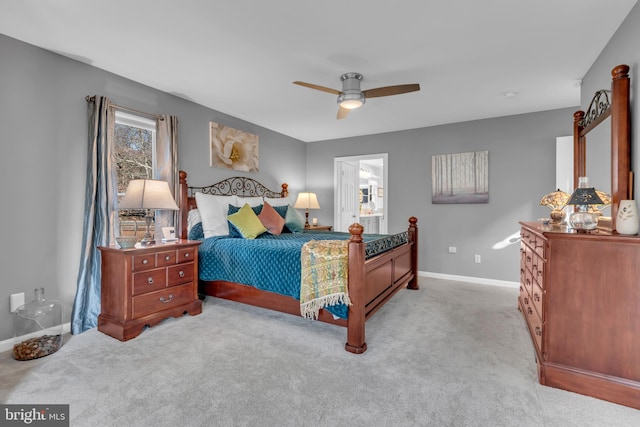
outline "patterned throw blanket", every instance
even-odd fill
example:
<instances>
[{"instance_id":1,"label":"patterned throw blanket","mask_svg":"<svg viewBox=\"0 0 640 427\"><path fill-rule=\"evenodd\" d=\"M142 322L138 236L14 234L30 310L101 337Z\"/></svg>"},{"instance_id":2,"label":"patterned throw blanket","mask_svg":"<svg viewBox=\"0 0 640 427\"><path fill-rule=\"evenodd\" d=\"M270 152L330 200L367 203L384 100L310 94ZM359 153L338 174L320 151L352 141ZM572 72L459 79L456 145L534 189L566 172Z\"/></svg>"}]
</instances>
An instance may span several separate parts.
<instances>
[{"instance_id":1,"label":"patterned throw blanket","mask_svg":"<svg viewBox=\"0 0 640 427\"><path fill-rule=\"evenodd\" d=\"M306 318L318 319L319 309L329 306L340 304L351 305L348 294L348 240L311 240L303 245L301 252L301 280L300 299L301 315Z\"/></svg>"}]
</instances>

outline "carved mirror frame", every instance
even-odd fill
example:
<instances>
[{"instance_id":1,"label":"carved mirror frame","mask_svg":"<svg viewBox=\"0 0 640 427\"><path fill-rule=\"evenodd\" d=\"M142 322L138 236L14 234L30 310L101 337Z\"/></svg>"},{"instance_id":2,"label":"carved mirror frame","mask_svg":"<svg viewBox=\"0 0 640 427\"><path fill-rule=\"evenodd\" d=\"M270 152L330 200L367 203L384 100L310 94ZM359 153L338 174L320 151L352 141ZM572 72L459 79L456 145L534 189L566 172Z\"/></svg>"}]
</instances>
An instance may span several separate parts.
<instances>
[{"instance_id":1,"label":"carved mirror frame","mask_svg":"<svg viewBox=\"0 0 640 427\"><path fill-rule=\"evenodd\" d=\"M578 178L582 176L588 176L586 169L587 143L587 134L609 116L611 119L611 184L610 193L612 198L611 203L611 225L605 228L614 231L619 201L633 198L633 174L631 170L631 142L629 101L630 97L629 65L618 65L611 71L612 77L611 92L603 90L597 92L592 100L586 113L581 110L574 113L574 189L578 184Z\"/></svg>"}]
</instances>

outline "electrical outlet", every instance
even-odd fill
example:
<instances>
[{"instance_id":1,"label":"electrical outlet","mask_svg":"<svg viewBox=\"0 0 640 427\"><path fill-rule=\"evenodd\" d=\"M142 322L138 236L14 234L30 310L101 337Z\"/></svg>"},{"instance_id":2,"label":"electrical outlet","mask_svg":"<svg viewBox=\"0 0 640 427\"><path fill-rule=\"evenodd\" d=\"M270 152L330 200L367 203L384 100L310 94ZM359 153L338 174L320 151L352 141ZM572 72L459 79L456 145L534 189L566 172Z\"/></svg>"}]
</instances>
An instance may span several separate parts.
<instances>
[{"instance_id":1,"label":"electrical outlet","mask_svg":"<svg viewBox=\"0 0 640 427\"><path fill-rule=\"evenodd\" d=\"M475 256L475 263L479 263L477 264L481 263L481 256L477 254Z\"/></svg>"},{"instance_id":2,"label":"electrical outlet","mask_svg":"<svg viewBox=\"0 0 640 427\"><path fill-rule=\"evenodd\" d=\"M25 294L23 293L16 293L18 294L14 294L10 295L10 310L12 313L16 311L19 307L25 304Z\"/></svg>"},{"instance_id":3,"label":"electrical outlet","mask_svg":"<svg viewBox=\"0 0 640 427\"><path fill-rule=\"evenodd\" d=\"M452 246L451 245L448 249L448 252L453 254L457 253L457 248Z\"/></svg>"}]
</instances>

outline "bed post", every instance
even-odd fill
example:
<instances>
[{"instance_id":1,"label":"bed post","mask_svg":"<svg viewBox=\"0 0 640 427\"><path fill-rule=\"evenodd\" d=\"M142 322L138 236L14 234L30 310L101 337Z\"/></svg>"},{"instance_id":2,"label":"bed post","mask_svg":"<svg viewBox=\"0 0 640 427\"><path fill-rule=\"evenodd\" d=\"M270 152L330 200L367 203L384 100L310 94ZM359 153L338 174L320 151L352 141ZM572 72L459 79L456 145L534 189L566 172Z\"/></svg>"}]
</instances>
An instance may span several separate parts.
<instances>
[{"instance_id":1,"label":"bed post","mask_svg":"<svg viewBox=\"0 0 640 427\"><path fill-rule=\"evenodd\" d=\"M189 209L188 204L188 192L187 177L187 173L183 171L179 171L180 196L179 200L180 216L179 214L180 221L178 233L177 235L182 239L188 239L187 228L187 218Z\"/></svg>"},{"instance_id":2,"label":"bed post","mask_svg":"<svg viewBox=\"0 0 640 427\"><path fill-rule=\"evenodd\" d=\"M408 219L410 224L408 230L408 240L414 244L411 250L411 269L414 274L413 278L409 281L407 285L407 289L419 290L418 279L418 235L417 218L412 216Z\"/></svg>"},{"instance_id":3,"label":"bed post","mask_svg":"<svg viewBox=\"0 0 640 427\"><path fill-rule=\"evenodd\" d=\"M364 229L362 225L355 223L349 227L350 238L348 248L348 258L349 268L348 285L349 297L352 304L349 308L347 323L347 341L344 348L351 353L360 354L365 352L367 348L365 340L365 306L366 302L365 287L365 273L364 269L365 255L365 245L362 238L362 234Z\"/></svg>"}]
</instances>

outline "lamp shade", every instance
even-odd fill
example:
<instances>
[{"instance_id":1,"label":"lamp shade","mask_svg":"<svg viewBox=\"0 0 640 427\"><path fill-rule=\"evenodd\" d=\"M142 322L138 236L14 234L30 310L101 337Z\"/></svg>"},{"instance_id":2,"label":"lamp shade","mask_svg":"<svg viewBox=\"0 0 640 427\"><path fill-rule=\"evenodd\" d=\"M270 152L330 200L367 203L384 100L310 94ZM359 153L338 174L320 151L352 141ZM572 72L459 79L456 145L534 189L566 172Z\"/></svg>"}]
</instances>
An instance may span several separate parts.
<instances>
[{"instance_id":1,"label":"lamp shade","mask_svg":"<svg viewBox=\"0 0 640 427\"><path fill-rule=\"evenodd\" d=\"M177 210L179 209L171 193L168 183L165 181L146 179L130 180L124 196L118 207L120 209L156 209Z\"/></svg>"},{"instance_id":2,"label":"lamp shade","mask_svg":"<svg viewBox=\"0 0 640 427\"><path fill-rule=\"evenodd\" d=\"M296 201L294 207L298 209L320 209L316 194L307 192L299 193Z\"/></svg>"},{"instance_id":3,"label":"lamp shade","mask_svg":"<svg viewBox=\"0 0 640 427\"><path fill-rule=\"evenodd\" d=\"M592 186L591 188L577 188L571 196L571 197L567 203L569 205L603 205L604 203L595 190Z\"/></svg>"}]
</instances>

